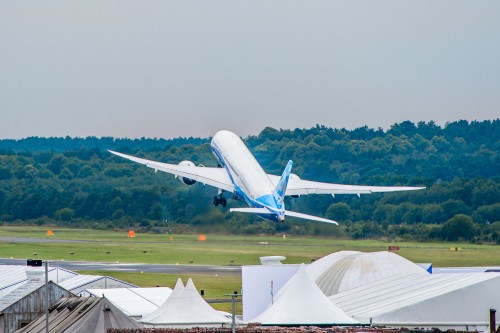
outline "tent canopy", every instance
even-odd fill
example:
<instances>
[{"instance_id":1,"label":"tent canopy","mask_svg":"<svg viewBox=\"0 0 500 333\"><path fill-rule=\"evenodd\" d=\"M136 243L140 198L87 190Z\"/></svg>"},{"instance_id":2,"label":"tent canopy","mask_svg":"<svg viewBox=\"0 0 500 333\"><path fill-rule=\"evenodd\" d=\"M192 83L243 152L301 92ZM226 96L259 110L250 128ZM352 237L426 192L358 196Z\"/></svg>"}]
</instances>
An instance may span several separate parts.
<instances>
[{"instance_id":1,"label":"tent canopy","mask_svg":"<svg viewBox=\"0 0 500 333\"><path fill-rule=\"evenodd\" d=\"M251 322L258 322L267 325L349 325L360 324L331 302L328 299L317 286L313 280L309 275L303 264L298 271L277 294L276 299L267 310L258 316L251 320Z\"/></svg>"},{"instance_id":2,"label":"tent canopy","mask_svg":"<svg viewBox=\"0 0 500 333\"><path fill-rule=\"evenodd\" d=\"M365 253L354 251L340 251L327 256L309 265L308 270L317 284L325 295L329 296L376 281L381 279L399 274L415 274L424 276L429 274L426 270L414 263L394 253L385 251L369 253Z\"/></svg>"},{"instance_id":3,"label":"tent canopy","mask_svg":"<svg viewBox=\"0 0 500 333\"><path fill-rule=\"evenodd\" d=\"M208 326L219 326L223 324L228 324L232 321L211 307L199 294L193 282L190 278L184 288L182 282L179 278L169 298L155 311L143 318L141 322L149 326L197 326L201 325Z\"/></svg>"}]
</instances>

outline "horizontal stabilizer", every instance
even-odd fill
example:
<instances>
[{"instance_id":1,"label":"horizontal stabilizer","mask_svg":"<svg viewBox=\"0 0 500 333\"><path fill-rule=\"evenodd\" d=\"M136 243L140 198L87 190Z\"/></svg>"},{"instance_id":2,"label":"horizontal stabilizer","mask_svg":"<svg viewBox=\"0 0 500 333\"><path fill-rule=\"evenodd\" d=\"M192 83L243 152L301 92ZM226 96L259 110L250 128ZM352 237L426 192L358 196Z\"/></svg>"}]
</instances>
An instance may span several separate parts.
<instances>
[{"instance_id":1,"label":"horizontal stabilizer","mask_svg":"<svg viewBox=\"0 0 500 333\"><path fill-rule=\"evenodd\" d=\"M291 211L286 210L285 212L285 216L296 217L296 218L307 219L309 220L323 222L337 225L339 224L335 221L328 219L310 215ZM265 208L257 208L249 207L247 208L232 208L231 207L230 212L241 212L245 213L264 214L272 215L274 213Z\"/></svg>"},{"instance_id":2,"label":"horizontal stabilizer","mask_svg":"<svg viewBox=\"0 0 500 333\"><path fill-rule=\"evenodd\" d=\"M319 217L301 213L285 210L285 216L287 216L305 219L322 222L329 223L337 225L339 224L337 222L332 220Z\"/></svg>"},{"instance_id":3,"label":"horizontal stabilizer","mask_svg":"<svg viewBox=\"0 0 500 333\"><path fill-rule=\"evenodd\" d=\"M267 214L271 215L275 213L273 213L267 209L265 208L255 208L251 207L245 208L230 208L230 212L239 212L248 213L263 214Z\"/></svg>"}]
</instances>

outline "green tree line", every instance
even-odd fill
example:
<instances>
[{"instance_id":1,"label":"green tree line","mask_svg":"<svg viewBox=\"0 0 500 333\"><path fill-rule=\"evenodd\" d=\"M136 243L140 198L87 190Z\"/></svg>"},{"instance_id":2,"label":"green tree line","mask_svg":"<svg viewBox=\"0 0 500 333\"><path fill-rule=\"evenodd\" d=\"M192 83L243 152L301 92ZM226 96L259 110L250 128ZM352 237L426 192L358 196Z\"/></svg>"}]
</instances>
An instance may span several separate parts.
<instances>
[{"instance_id":1,"label":"green tree line","mask_svg":"<svg viewBox=\"0 0 500 333\"><path fill-rule=\"evenodd\" d=\"M433 122L397 122L387 131L365 127L352 130L330 128L318 125L312 128L290 130L266 128L258 135L245 138L246 143L268 173L280 174L289 159L294 161L294 173L305 179L349 184L426 186L426 190L418 191L357 196L341 195L317 195L285 199L289 209L327 217L341 222L341 227L290 219L286 223L276 224L249 215L228 213L228 208L243 205L231 199L227 208L213 207L212 202L216 189L198 184L186 186L172 176L146 168L110 154L108 148L147 158L172 163L188 160L208 166L215 166L217 161L211 152L209 138L142 139L89 138L48 138L34 137L18 140L0 140L0 220L4 223L28 223L102 227L142 227L156 232L194 230L240 233L281 233L348 236L356 238L383 237L421 240L436 239L454 241L460 239L475 241L500 242L500 204L499 175L500 119L483 121L455 121L441 127Z\"/></svg>"}]
</instances>

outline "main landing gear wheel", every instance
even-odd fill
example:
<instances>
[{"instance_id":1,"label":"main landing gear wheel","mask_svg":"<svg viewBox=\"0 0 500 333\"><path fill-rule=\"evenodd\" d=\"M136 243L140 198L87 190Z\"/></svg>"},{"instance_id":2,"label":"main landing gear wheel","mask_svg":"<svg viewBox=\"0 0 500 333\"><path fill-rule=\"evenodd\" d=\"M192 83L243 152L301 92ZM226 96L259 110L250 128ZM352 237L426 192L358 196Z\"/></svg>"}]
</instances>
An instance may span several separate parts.
<instances>
[{"instance_id":1,"label":"main landing gear wheel","mask_svg":"<svg viewBox=\"0 0 500 333\"><path fill-rule=\"evenodd\" d=\"M216 206L220 205L219 204L223 206L221 207L226 207L227 203L226 197L225 199L222 195L222 194L218 197L219 196L214 196L213 204Z\"/></svg>"}]
</instances>

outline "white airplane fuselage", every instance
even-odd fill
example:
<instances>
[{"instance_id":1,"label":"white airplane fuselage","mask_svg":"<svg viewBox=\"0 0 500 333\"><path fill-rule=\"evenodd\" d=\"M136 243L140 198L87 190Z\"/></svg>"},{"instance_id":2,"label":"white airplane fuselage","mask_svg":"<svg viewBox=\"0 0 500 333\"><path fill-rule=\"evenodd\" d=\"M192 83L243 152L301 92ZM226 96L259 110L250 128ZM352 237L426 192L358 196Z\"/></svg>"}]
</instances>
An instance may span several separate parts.
<instances>
[{"instance_id":1,"label":"white airplane fuselage","mask_svg":"<svg viewBox=\"0 0 500 333\"><path fill-rule=\"evenodd\" d=\"M274 192L275 186L271 181L267 174L240 138L235 134L229 131L222 130L216 133L213 137L211 144L212 149L219 161L221 165L225 168L235 187L235 194L244 200L250 207L261 208L266 208L275 213L277 215L259 215L262 217L273 220L284 220L285 212L284 204L277 199Z\"/></svg>"},{"instance_id":2,"label":"white airplane fuselage","mask_svg":"<svg viewBox=\"0 0 500 333\"><path fill-rule=\"evenodd\" d=\"M291 173L293 162L289 160L281 176L267 174L240 138L235 134L224 129L215 134L211 142L212 149L223 168L198 166L190 161L183 161L178 164L165 163L146 159L109 150L113 154L151 168L172 174L187 185L192 185L197 182L218 188L218 196L214 196L214 205L225 207L227 202L223 195L224 191L232 193L234 197L245 201L249 207L229 208L231 212L251 213L273 221L284 221L286 216L328 223L338 224L336 221L303 213L285 210L284 198L288 196L297 197L302 195L321 194L354 194L358 195L379 192L387 192L417 190L425 187L414 187L396 186L392 187L382 186L347 185L303 180L297 175Z\"/></svg>"}]
</instances>

